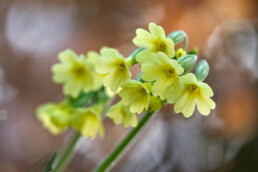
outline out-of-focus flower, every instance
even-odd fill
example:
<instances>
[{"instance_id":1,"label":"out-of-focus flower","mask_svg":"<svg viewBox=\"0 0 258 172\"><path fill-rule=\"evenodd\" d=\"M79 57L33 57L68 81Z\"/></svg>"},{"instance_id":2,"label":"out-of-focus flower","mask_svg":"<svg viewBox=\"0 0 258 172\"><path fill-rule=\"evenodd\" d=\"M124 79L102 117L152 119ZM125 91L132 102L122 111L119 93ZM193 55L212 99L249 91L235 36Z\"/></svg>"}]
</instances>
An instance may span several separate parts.
<instances>
[{"instance_id":1,"label":"out-of-focus flower","mask_svg":"<svg viewBox=\"0 0 258 172\"><path fill-rule=\"evenodd\" d=\"M77 109L75 113L71 116L70 120L70 124L72 128L77 130L80 131L80 132L82 136L86 136L92 139L99 133L100 138L103 138L104 136L104 128L102 122L102 117L101 117L103 109L103 105L101 104L97 104L87 108L83 108Z\"/></svg>"},{"instance_id":2,"label":"out-of-focus flower","mask_svg":"<svg viewBox=\"0 0 258 172\"><path fill-rule=\"evenodd\" d=\"M58 104L53 103L49 103L45 104L42 105L37 108L37 115L38 119L42 122L44 127L48 129L52 134L57 135L59 134L66 129L67 125L68 125L69 119L73 112L72 111L68 104L64 103L66 102L62 102Z\"/></svg>"},{"instance_id":3,"label":"out-of-focus flower","mask_svg":"<svg viewBox=\"0 0 258 172\"><path fill-rule=\"evenodd\" d=\"M186 51L185 51L181 48L179 48L176 52L176 56L175 54L176 59L178 59L183 56L187 54Z\"/></svg>"},{"instance_id":4,"label":"out-of-focus flower","mask_svg":"<svg viewBox=\"0 0 258 172\"><path fill-rule=\"evenodd\" d=\"M129 105L122 105L122 103L120 102L114 105L108 110L107 115L108 117L112 119L115 124L120 124L121 122L124 126L125 127L130 127L128 126L136 127L138 123L136 114L131 112L130 113L129 107L130 109Z\"/></svg>"},{"instance_id":5,"label":"out-of-focus flower","mask_svg":"<svg viewBox=\"0 0 258 172\"><path fill-rule=\"evenodd\" d=\"M123 82L131 77L130 70L129 72L130 62L132 62L128 59L126 59L115 49L109 48L105 48L101 50L101 56L103 57L99 57L96 62L97 64L96 68L98 73L106 75L105 79L104 80L104 86L109 87L110 87L111 91L116 92L119 87Z\"/></svg>"},{"instance_id":6,"label":"out-of-focus flower","mask_svg":"<svg viewBox=\"0 0 258 172\"><path fill-rule=\"evenodd\" d=\"M107 75L97 73L96 70L96 61L100 56L97 52L93 51L89 51L87 54L87 59L94 64L94 71L92 71L93 79L94 77L94 82L92 90L96 91L97 90L103 85L103 81L106 76Z\"/></svg>"},{"instance_id":7,"label":"out-of-focus flower","mask_svg":"<svg viewBox=\"0 0 258 172\"><path fill-rule=\"evenodd\" d=\"M164 53L169 57L167 58L173 58L175 55L174 45L173 41L169 38L166 38L166 36L163 28L153 23L151 23L150 22L149 27L150 32L140 28L136 30L136 36L133 40L133 42L135 45L146 49L139 52L136 58L137 61L141 63L144 63L149 61L151 53L163 52Z\"/></svg>"},{"instance_id":8,"label":"out-of-focus flower","mask_svg":"<svg viewBox=\"0 0 258 172\"><path fill-rule=\"evenodd\" d=\"M65 95L70 95L73 97L77 97L79 94L81 90L82 90L87 93L87 92L91 91L94 83L92 73L94 69L93 63L86 59L84 55L80 55L80 57L76 57L78 56L71 50L66 50L62 52L61 52L58 57L61 62L60 64L55 64L52 68L52 72L54 73L53 78L54 82L59 83L64 83L63 91Z\"/></svg>"},{"instance_id":9,"label":"out-of-focus flower","mask_svg":"<svg viewBox=\"0 0 258 172\"><path fill-rule=\"evenodd\" d=\"M155 54L153 53L151 54L152 58L152 59L149 64L144 64L142 67L143 74L142 75L142 79L146 81L155 81L155 82L152 87L152 92L154 96L160 96L162 100L163 99L166 98L164 94L165 90L168 86L173 85L174 88L175 86L175 89L180 90L182 86L181 87L179 75L183 74L184 70L177 62L177 61L173 59L169 59L164 53L160 52L159 52Z\"/></svg>"},{"instance_id":10,"label":"out-of-focus flower","mask_svg":"<svg viewBox=\"0 0 258 172\"><path fill-rule=\"evenodd\" d=\"M180 97L176 100L174 108L174 111L177 113L182 112L183 114L186 118L190 117L193 113L196 105L200 113L204 115L209 115L211 109L214 109L216 105L215 105L214 101L209 97L213 97L213 92L209 85L201 81L197 81L196 77L194 74L190 73L181 77L181 79L184 85L184 88Z\"/></svg>"},{"instance_id":11,"label":"out-of-focus flower","mask_svg":"<svg viewBox=\"0 0 258 172\"><path fill-rule=\"evenodd\" d=\"M151 86L149 83L142 83L138 81L132 80L129 80L125 81L121 87L122 87L122 89L119 93L120 98L121 96L121 101L123 105L129 105L130 107L130 111L133 113L140 113L144 110L147 110L149 105L150 98Z\"/></svg>"}]
</instances>

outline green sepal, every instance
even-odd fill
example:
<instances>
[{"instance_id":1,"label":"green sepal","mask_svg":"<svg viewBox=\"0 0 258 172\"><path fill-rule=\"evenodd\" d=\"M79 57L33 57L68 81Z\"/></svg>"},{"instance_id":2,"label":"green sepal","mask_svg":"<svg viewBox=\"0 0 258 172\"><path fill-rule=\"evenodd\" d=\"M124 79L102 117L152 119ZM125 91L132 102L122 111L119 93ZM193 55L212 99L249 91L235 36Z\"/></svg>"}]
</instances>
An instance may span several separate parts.
<instances>
[{"instance_id":1,"label":"green sepal","mask_svg":"<svg viewBox=\"0 0 258 172\"><path fill-rule=\"evenodd\" d=\"M184 69L184 73L183 74L187 73L189 71L194 68L194 66L197 60L198 59L196 55L193 55L190 54L183 56L178 59L177 61L180 66Z\"/></svg>"},{"instance_id":2,"label":"green sepal","mask_svg":"<svg viewBox=\"0 0 258 172\"><path fill-rule=\"evenodd\" d=\"M95 92L84 93L82 90L80 94L77 98L74 98L70 96L67 97L68 103L74 108L85 106L90 100L93 97L94 93Z\"/></svg>"},{"instance_id":3,"label":"green sepal","mask_svg":"<svg viewBox=\"0 0 258 172\"><path fill-rule=\"evenodd\" d=\"M198 49L196 46L195 48L188 52L186 53L188 54L192 54L197 55L199 50Z\"/></svg>"},{"instance_id":4,"label":"green sepal","mask_svg":"<svg viewBox=\"0 0 258 172\"><path fill-rule=\"evenodd\" d=\"M209 72L209 66L206 60L201 60L197 65L195 72L196 77L198 81L203 81L207 76Z\"/></svg>"},{"instance_id":5,"label":"green sepal","mask_svg":"<svg viewBox=\"0 0 258 172\"><path fill-rule=\"evenodd\" d=\"M184 41L183 48L185 50L187 49L188 43L188 37L186 33L184 31L178 30L179 31L175 31L169 34L168 37L169 38L173 40L174 44L177 44L181 42L182 41Z\"/></svg>"}]
</instances>

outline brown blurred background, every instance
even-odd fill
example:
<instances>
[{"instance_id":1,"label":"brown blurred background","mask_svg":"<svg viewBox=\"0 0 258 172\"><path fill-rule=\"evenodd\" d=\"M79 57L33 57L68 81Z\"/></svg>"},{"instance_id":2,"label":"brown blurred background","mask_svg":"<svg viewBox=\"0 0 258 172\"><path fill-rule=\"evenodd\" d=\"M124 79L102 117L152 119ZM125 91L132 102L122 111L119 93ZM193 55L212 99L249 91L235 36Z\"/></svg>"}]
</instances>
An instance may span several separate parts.
<instances>
[{"instance_id":1,"label":"brown blurred background","mask_svg":"<svg viewBox=\"0 0 258 172\"><path fill-rule=\"evenodd\" d=\"M147 28L149 22L154 22L162 26L167 34L174 30L184 30L189 36L189 50L195 47L199 48L199 58L204 58L209 62L211 70L206 82L212 87L215 93L216 108L209 117L202 117L198 112L189 119L184 119L181 115L173 113L172 106L165 106L140 136L131 148L111 171L133 171L137 172L152 171L194 172L205 171L258 171L258 113L257 108L258 52L258 39L257 35L258 25L257 16L258 4L257 0L148 0L108 0L77 0L73 1L63 0L0 0L0 167L0 172L43 171L55 150L61 148L70 135L69 131L57 137L51 135L35 117L35 108L40 104L50 101L58 101L62 99L61 85L54 84L51 80L50 66L57 61L57 53L67 48L73 49L78 53L85 53L90 50L98 51L103 46L118 48L125 57L136 48L131 41L135 34L135 29L140 27ZM118 142L128 131L121 126L114 126L109 119L105 120L106 136L104 140L96 138L93 142L82 138L77 147L76 155L66 171L90 171ZM131 68L134 72L139 71L139 66Z\"/></svg>"}]
</instances>

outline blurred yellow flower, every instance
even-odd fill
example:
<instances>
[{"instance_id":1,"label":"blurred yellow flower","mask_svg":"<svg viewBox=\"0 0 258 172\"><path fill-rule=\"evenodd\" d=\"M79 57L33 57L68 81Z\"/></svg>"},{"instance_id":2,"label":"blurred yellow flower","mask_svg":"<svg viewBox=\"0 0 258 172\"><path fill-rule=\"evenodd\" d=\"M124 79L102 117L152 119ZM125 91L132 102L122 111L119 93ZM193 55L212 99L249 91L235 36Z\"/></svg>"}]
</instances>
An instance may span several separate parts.
<instances>
[{"instance_id":1,"label":"blurred yellow flower","mask_svg":"<svg viewBox=\"0 0 258 172\"><path fill-rule=\"evenodd\" d=\"M200 81L197 81L196 77L194 74L190 73L183 76L182 77L182 81L184 85L184 88L180 97L176 100L175 104L174 109L176 113L182 112L183 114L186 118L190 117L193 113L196 105L200 113L204 115L209 115L211 109L214 109L216 105L215 105L214 101L209 97L213 97L213 92L209 85Z\"/></svg>"},{"instance_id":2,"label":"blurred yellow flower","mask_svg":"<svg viewBox=\"0 0 258 172\"><path fill-rule=\"evenodd\" d=\"M179 48L176 52L176 56L175 54L176 59L180 59L179 58L186 55L187 54L185 50L181 48Z\"/></svg>"},{"instance_id":3,"label":"blurred yellow flower","mask_svg":"<svg viewBox=\"0 0 258 172\"><path fill-rule=\"evenodd\" d=\"M87 54L87 58L90 62L94 64L94 71L92 71L93 79L94 77L94 82L92 90L97 91L95 90L101 89L99 88L103 85L103 81L106 76L107 75L97 73L96 70L96 65L97 67L96 61L100 56L101 55L94 51L89 51Z\"/></svg>"},{"instance_id":4,"label":"blurred yellow flower","mask_svg":"<svg viewBox=\"0 0 258 172\"><path fill-rule=\"evenodd\" d=\"M131 66L130 61L129 59L125 59L116 49L109 48L105 48L101 50L101 56L103 57L99 57L96 62L97 64L97 71L99 74L103 74L107 76L105 77L104 82L104 86L109 87L110 87L111 91L116 92L119 87L123 82L131 77L131 75L129 70L130 64Z\"/></svg>"},{"instance_id":5,"label":"blurred yellow flower","mask_svg":"<svg viewBox=\"0 0 258 172\"><path fill-rule=\"evenodd\" d=\"M149 83L142 83L138 81L132 80L126 80L121 87L122 87L122 89L119 93L120 98L121 96L121 101L123 105L129 105L130 107L130 112L135 113L140 113L144 110L147 110L149 105L150 98L151 86Z\"/></svg>"},{"instance_id":6,"label":"blurred yellow flower","mask_svg":"<svg viewBox=\"0 0 258 172\"><path fill-rule=\"evenodd\" d=\"M166 95L164 94L167 87L171 85L175 88L175 89L180 90L182 86L180 83L179 75L183 74L184 70L177 62L176 60L167 58L166 54L162 53L163 52L159 52L155 54L153 53L151 54L152 58L152 60L147 64L142 65L142 69L143 73L142 75L142 79L146 81L155 81L155 82L152 87L152 92L154 96L160 96L161 99L165 99Z\"/></svg>"},{"instance_id":7,"label":"blurred yellow flower","mask_svg":"<svg viewBox=\"0 0 258 172\"><path fill-rule=\"evenodd\" d=\"M171 39L166 37L164 30L162 27L157 25L153 23L151 23L150 22L149 27L150 32L140 28L136 30L136 36L133 40L133 42L135 45L146 49L138 53L136 59L138 62L143 63L147 62L150 58L150 54L153 53L161 52L165 53L168 57L168 58L172 58L175 56L174 43Z\"/></svg>"},{"instance_id":8,"label":"blurred yellow flower","mask_svg":"<svg viewBox=\"0 0 258 172\"><path fill-rule=\"evenodd\" d=\"M44 104L38 107L36 112L37 114L37 118L42 122L44 127L48 129L52 134L57 135L61 133L61 132L65 130L68 124L70 116L72 115L72 111L66 103L61 103L57 104L53 103L46 103L48 104Z\"/></svg>"},{"instance_id":9,"label":"blurred yellow flower","mask_svg":"<svg viewBox=\"0 0 258 172\"><path fill-rule=\"evenodd\" d=\"M104 128L102 123L102 119L101 114L102 116L103 105L99 104L97 104L87 108L83 108L77 109L75 113L71 116L70 120L70 124L73 129L80 131L80 132L82 136L86 136L92 139L99 133L100 138L103 138L104 136Z\"/></svg>"},{"instance_id":10,"label":"blurred yellow flower","mask_svg":"<svg viewBox=\"0 0 258 172\"><path fill-rule=\"evenodd\" d=\"M127 105L122 105L122 103L120 102L114 105L108 110L107 115L108 117L112 119L115 124L120 124L121 122L124 126L125 127L130 127L128 126L136 127L138 122L137 117L135 113L130 112L129 108L131 108Z\"/></svg>"},{"instance_id":11,"label":"blurred yellow flower","mask_svg":"<svg viewBox=\"0 0 258 172\"><path fill-rule=\"evenodd\" d=\"M93 70L94 72L94 67L92 63L86 59L84 55L80 55L79 59L76 54L71 50L66 50L62 52L61 52L58 57L61 62L62 63L56 64L52 67L53 77L54 82L59 83L64 83L63 91L65 95L70 95L73 97L77 97L79 94L82 89L85 93L90 92L92 88L94 83L92 73Z\"/></svg>"}]
</instances>

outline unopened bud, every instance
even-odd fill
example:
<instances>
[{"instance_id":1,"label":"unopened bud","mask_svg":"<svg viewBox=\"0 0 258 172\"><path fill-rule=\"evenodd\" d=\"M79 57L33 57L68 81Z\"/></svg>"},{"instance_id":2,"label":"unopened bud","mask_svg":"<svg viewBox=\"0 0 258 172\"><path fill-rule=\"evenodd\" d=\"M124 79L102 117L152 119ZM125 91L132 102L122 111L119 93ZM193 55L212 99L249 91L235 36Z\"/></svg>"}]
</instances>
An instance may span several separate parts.
<instances>
[{"instance_id":1,"label":"unopened bud","mask_svg":"<svg viewBox=\"0 0 258 172\"><path fill-rule=\"evenodd\" d=\"M198 81L203 81L207 76L209 72L209 66L206 60L201 60L198 64L195 71L195 74Z\"/></svg>"},{"instance_id":2,"label":"unopened bud","mask_svg":"<svg viewBox=\"0 0 258 172\"><path fill-rule=\"evenodd\" d=\"M186 73L191 70L194 66L197 60L197 56L195 55L186 55L184 56L183 56L177 60L177 61L182 68L184 69L184 73Z\"/></svg>"},{"instance_id":3,"label":"unopened bud","mask_svg":"<svg viewBox=\"0 0 258 172\"><path fill-rule=\"evenodd\" d=\"M168 38L172 39L175 44L176 44L184 40L187 36L185 32L180 30L176 31L175 31L169 34L168 37Z\"/></svg>"}]
</instances>

